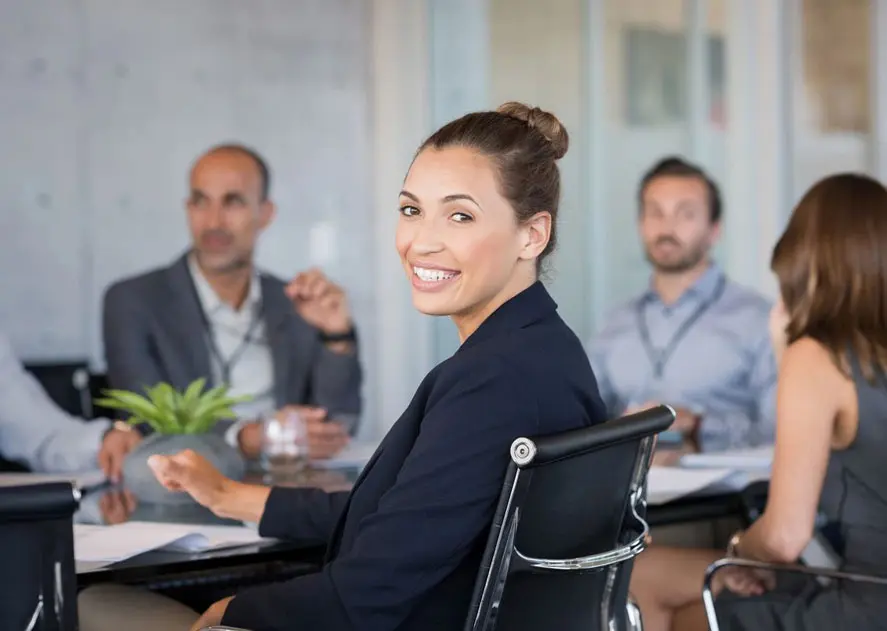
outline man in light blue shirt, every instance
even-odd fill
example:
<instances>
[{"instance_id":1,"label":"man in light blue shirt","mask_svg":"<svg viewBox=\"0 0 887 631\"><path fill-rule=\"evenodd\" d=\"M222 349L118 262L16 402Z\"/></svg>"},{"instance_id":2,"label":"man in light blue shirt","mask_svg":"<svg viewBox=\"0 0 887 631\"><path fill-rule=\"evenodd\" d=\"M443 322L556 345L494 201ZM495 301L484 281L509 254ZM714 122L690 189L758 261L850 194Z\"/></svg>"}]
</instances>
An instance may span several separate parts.
<instances>
[{"instance_id":1,"label":"man in light blue shirt","mask_svg":"<svg viewBox=\"0 0 887 631\"><path fill-rule=\"evenodd\" d=\"M720 234L721 200L717 186L702 169L675 157L663 159L643 177L639 192L639 230L653 273L649 289L612 312L590 348L590 357L603 399L614 416L659 403L670 404L679 413L672 430L680 433L686 450L716 451L772 443L775 426L776 365L768 335L769 302L762 296L729 280L709 255Z\"/></svg>"},{"instance_id":2,"label":"man in light blue shirt","mask_svg":"<svg viewBox=\"0 0 887 631\"><path fill-rule=\"evenodd\" d=\"M23 463L33 470L41 472L85 472L101 468L112 482L120 478L124 457L138 444L140 436L137 432L115 427L109 420L99 419L89 422L69 415L55 405L34 377L24 370L6 337L0 331L0 455L7 459Z\"/></svg>"}]
</instances>

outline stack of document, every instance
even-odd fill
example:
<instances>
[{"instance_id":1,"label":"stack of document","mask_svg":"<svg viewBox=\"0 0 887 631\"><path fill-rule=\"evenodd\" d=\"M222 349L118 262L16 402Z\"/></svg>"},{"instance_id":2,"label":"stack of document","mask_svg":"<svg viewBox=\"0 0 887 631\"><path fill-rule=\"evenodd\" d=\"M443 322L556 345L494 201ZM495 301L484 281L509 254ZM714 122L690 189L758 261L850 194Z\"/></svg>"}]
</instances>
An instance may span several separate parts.
<instances>
[{"instance_id":1,"label":"stack of document","mask_svg":"<svg viewBox=\"0 0 887 631\"><path fill-rule=\"evenodd\" d=\"M109 526L74 524L74 538L75 560L79 562L94 562L115 563L154 550L188 553L195 553L268 543L274 540L261 537L255 528L236 526L217 526L135 521Z\"/></svg>"},{"instance_id":2,"label":"stack of document","mask_svg":"<svg viewBox=\"0 0 887 631\"><path fill-rule=\"evenodd\" d=\"M681 466L685 467L708 468L726 468L747 471L765 471L771 468L773 456L773 446L727 451L726 452L687 454L681 457Z\"/></svg>"},{"instance_id":3,"label":"stack of document","mask_svg":"<svg viewBox=\"0 0 887 631\"><path fill-rule=\"evenodd\" d=\"M679 467L665 467L655 466L651 468L648 477L648 502L653 505L666 503L686 496L739 491L754 482L768 479L773 457L773 447L769 446L758 448L715 453L689 454L682 456Z\"/></svg>"}]
</instances>

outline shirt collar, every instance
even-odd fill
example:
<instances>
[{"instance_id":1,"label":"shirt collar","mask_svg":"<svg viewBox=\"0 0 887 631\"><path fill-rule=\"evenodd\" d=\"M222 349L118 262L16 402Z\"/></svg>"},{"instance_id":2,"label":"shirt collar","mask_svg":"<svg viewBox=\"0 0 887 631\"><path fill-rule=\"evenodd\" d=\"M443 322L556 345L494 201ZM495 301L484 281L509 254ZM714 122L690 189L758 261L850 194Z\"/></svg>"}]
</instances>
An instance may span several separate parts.
<instances>
[{"instance_id":1,"label":"shirt collar","mask_svg":"<svg viewBox=\"0 0 887 631\"><path fill-rule=\"evenodd\" d=\"M680 297L677 302L690 298L700 301L710 300L713 297L721 283L724 275L722 269L716 263L712 262L701 277L689 288ZM651 279L650 285L641 298L641 302L644 303L660 299L655 290Z\"/></svg>"},{"instance_id":2,"label":"shirt collar","mask_svg":"<svg viewBox=\"0 0 887 631\"><path fill-rule=\"evenodd\" d=\"M224 307L234 309L222 301L211 286L196 262L195 258L192 254L187 257L188 268L194 283L197 295L202 307L207 314L214 313ZM248 293L245 301L240 311L246 309L253 310L257 308L261 300L261 285L258 274L254 271L251 277Z\"/></svg>"}]
</instances>

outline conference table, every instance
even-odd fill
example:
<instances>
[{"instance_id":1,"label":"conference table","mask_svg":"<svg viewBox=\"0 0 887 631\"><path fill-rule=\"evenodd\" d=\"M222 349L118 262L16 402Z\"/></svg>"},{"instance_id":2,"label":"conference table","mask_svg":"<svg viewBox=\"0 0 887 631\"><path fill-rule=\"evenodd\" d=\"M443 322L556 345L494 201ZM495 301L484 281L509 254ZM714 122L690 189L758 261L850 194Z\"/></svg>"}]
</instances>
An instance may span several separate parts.
<instances>
[{"instance_id":1,"label":"conference table","mask_svg":"<svg viewBox=\"0 0 887 631\"><path fill-rule=\"evenodd\" d=\"M171 552L154 550L111 564L79 562L75 565L80 588L94 584L108 582L144 585L157 590L195 586L232 586L280 580L317 571L322 562L324 551L322 547L307 547L283 541L272 541L259 544L198 553ZM74 523L89 524L115 524L127 521L138 521L217 525L243 525L238 522L218 518L208 510L191 501L175 504L143 504L123 487L98 487L85 493ZM745 508L742 491L723 489L674 499L662 504L648 505L647 520L654 526L739 516ZM332 490L348 490L359 473L359 467L346 467L333 470L308 467L297 474L270 478L257 472L252 475L254 481L294 486L305 486Z\"/></svg>"}]
</instances>

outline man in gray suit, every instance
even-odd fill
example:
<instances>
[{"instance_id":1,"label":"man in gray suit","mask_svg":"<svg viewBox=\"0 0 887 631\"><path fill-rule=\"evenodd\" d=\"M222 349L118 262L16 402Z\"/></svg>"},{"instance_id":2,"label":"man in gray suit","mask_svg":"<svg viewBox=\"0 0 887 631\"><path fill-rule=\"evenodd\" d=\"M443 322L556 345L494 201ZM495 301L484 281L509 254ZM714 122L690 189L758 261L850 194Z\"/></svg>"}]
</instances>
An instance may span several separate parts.
<instances>
[{"instance_id":1,"label":"man in gray suit","mask_svg":"<svg viewBox=\"0 0 887 631\"><path fill-rule=\"evenodd\" d=\"M101 467L110 480L118 481L125 455L141 440L137 432L117 427L107 420L99 419L89 422L70 416L55 405L34 377L24 370L6 337L0 333L0 453L4 458L25 464L32 470L42 472L86 472Z\"/></svg>"},{"instance_id":2,"label":"man in gray suit","mask_svg":"<svg viewBox=\"0 0 887 631\"><path fill-rule=\"evenodd\" d=\"M262 442L262 425L255 420L297 411L307 420L310 451L316 457L330 456L342 447L355 427L360 408L361 375L355 333L344 291L316 270L300 274L290 283L255 270L254 255L257 239L274 218L275 206L269 198L270 176L266 162L255 152L238 144L214 147L195 162L190 175L190 194L186 204L192 249L168 267L115 283L107 290L104 301L103 331L110 386L135 391L164 381L181 390L198 377L229 385L232 395L250 395L251 401L236 408L240 421L227 428L226 436L249 456L258 456Z\"/></svg>"}]
</instances>

